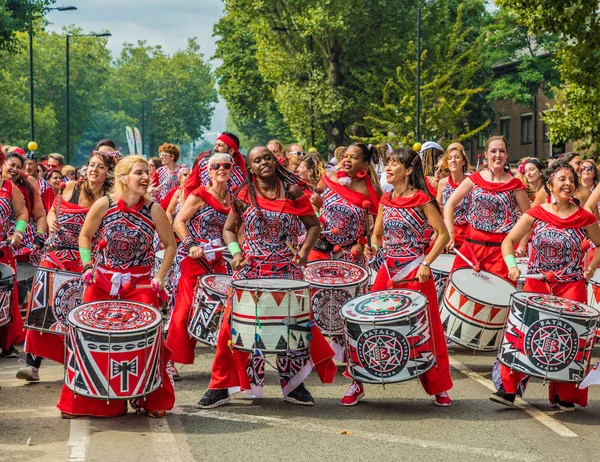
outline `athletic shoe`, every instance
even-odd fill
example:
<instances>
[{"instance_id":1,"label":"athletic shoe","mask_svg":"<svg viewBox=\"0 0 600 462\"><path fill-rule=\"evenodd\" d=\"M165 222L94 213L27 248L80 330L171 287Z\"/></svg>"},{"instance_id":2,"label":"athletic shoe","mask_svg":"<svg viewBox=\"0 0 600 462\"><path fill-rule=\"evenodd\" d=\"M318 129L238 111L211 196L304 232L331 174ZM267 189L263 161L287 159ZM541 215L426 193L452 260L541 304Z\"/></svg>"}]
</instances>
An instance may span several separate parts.
<instances>
[{"instance_id":1,"label":"athletic shoe","mask_svg":"<svg viewBox=\"0 0 600 462\"><path fill-rule=\"evenodd\" d=\"M1 354L0 352L0 357L9 358L18 358L19 356L19 351L13 346L11 346L8 350L2 349Z\"/></svg>"},{"instance_id":2,"label":"athletic shoe","mask_svg":"<svg viewBox=\"0 0 600 462\"><path fill-rule=\"evenodd\" d=\"M18 370L16 374L16 378L25 380L29 382L32 381L40 381L39 373L39 369L29 365L26 367L22 368Z\"/></svg>"},{"instance_id":3,"label":"athletic shoe","mask_svg":"<svg viewBox=\"0 0 600 462\"><path fill-rule=\"evenodd\" d=\"M555 394L554 397L553 401L553 405L559 409L559 410L567 412L570 412L575 410L575 404L573 403L560 400L557 394Z\"/></svg>"},{"instance_id":4,"label":"athletic shoe","mask_svg":"<svg viewBox=\"0 0 600 462\"><path fill-rule=\"evenodd\" d=\"M451 404L451 400L447 392L442 392L434 395L434 403L436 406L445 407L449 407Z\"/></svg>"},{"instance_id":5,"label":"athletic shoe","mask_svg":"<svg viewBox=\"0 0 600 462\"><path fill-rule=\"evenodd\" d=\"M310 406L314 406L314 400L310 393L305 387L303 383L302 383L286 396L284 397L285 401L295 404L299 405Z\"/></svg>"},{"instance_id":6,"label":"athletic shoe","mask_svg":"<svg viewBox=\"0 0 600 462\"><path fill-rule=\"evenodd\" d=\"M209 389L198 403L197 407L205 409L209 409L218 407L225 404L231 400L231 397L227 389L215 390Z\"/></svg>"},{"instance_id":7,"label":"athletic shoe","mask_svg":"<svg viewBox=\"0 0 600 462\"><path fill-rule=\"evenodd\" d=\"M363 386L361 382L352 381L347 391L344 396L341 400L341 406L354 406L358 404L359 400L363 398L365 394Z\"/></svg>"},{"instance_id":8,"label":"athletic shoe","mask_svg":"<svg viewBox=\"0 0 600 462\"><path fill-rule=\"evenodd\" d=\"M148 417L153 418L162 418L166 417L167 412L164 410L160 410L162 411L151 411L147 412Z\"/></svg>"},{"instance_id":9,"label":"athletic shoe","mask_svg":"<svg viewBox=\"0 0 600 462\"><path fill-rule=\"evenodd\" d=\"M61 418L64 419L74 419L78 417L77 415L69 414L65 412L61 412Z\"/></svg>"},{"instance_id":10,"label":"athletic shoe","mask_svg":"<svg viewBox=\"0 0 600 462\"><path fill-rule=\"evenodd\" d=\"M511 407L514 406L516 395L515 393L505 393L503 389L494 392L489 397L491 401Z\"/></svg>"}]
</instances>

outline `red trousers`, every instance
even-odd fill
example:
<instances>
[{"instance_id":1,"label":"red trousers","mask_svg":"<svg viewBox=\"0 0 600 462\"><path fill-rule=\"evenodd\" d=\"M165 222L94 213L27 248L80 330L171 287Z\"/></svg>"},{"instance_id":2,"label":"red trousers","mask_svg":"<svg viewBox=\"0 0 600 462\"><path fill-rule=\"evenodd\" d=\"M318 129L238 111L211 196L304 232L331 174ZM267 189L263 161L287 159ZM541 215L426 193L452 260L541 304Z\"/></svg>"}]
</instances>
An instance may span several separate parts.
<instances>
[{"instance_id":1,"label":"red trousers","mask_svg":"<svg viewBox=\"0 0 600 462\"><path fill-rule=\"evenodd\" d=\"M587 293L584 279L575 282L563 283L547 283L541 280L527 279L524 286L524 291L538 293L551 294L578 302L583 303L587 303ZM554 402L554 396L557 394L560 400L577 404L583 407L587 406L588 402L588 388L582 389L578 388L577 383L567 382L550 382L549 389L549 397L551 402ZM500 363L503 387L507 393L516 393L519 382L525 377L525 374L515 371Z\"/></svg>"},{"instance_id":2,"label":"red trousers","mask_svg":"<svg viewBox=\"0 0 600 462\"><path fill-rule=\"evenodd\" d=\"M72 415L81 415L103 417L114 417L127 413L127 400L113 400L109 401L76 395L64 384L57 406L62 412ZM156 390L143 398L143 408L147 411L158 411L169 410L173 408L175 401L174 389L167 371L167 363L170 359L171 353L167 347L163 346L161 370L162 385ZM133 287L134 284L149 285L151 281L148 276L135 282L129 290L121 290L117 296L121 299L134 301L158 307L158 297L155 291L151 289L140 289ZM89 302L114 299L106 289L98 282L87 287L84 293L84 303Z\"/></svg>"},{"instance_id":3,"label":"red trousers","mask_svg":"<svg viewBox=\"0 0 600 462\"><path fill-rule=\"evenodd\" d=\"M196 340L189 335L187 328L191 310L194 299L194 290L198 282L198 278L206 274L206 265L202 265L195 258L187 257L181 261L180 268L180 277L177 288L177 296L172 314L167 337L166 345L172 352L171 360L176 363L189 364L193 364L195 356L194 350L196 345ZM212 273L227 274L227 270L223 258L217 260L212 268Z\"/></svg>"},{"instance_id":4,"label":"red trousers","mask_svg":"<svg viewBox=\"0 0 600 462\"><path fill-rule=\"evenodd\" d=\"M16 269L16 263L12 251L8 246L4 246L0 254L0 262L9 266L15 271L14 284L12 293L11 314L11 322L7 325L0 328L0 348L7 350L13 345L16 345L25 339L24 323L19 308Z\"/></svg>"},{"instance_id":5,"label":"red trousers","mask_svg":"<svg viewBox=\"0 0 600 462\"><path fill-rule=\"evenodd\" d=\"M473 228L469 225L466 231L465 238L465 246L468 245L478 262L481 270L494 274L504 279L508 280L508 269L503 259L501 248L501 244L507 234L501 233L491 233L483 232ZM462 268L468 268L469 266L463 259L457 256L454 261L452 271ZM458 248L468 259L469 257L468 252ZM477 264L475 261L471 263Z\"/></svg>"},{"instance_id":6,"label":"red trousers","mask_svg":"<svg viewBox=\"0 0 600 462\"><path fill-rule=\"evenodd\" d=\"M445 336L439 312L437 296L434 282L431 278L424 283L415 282L403 283L397 283L393 288L400 289L408 289L417 291L425 295L428 301L428 307L427 305L430 332L433 342L433 350L437 365L418 377L426 393L430 395L434 395L451 389L453 385L450 373L450 365ZM390 277L387 266L383 265L380 269L370 291L387 290ZM416 277L418 266L404 278L409 279Z\"/></svg>"}]
</instances>

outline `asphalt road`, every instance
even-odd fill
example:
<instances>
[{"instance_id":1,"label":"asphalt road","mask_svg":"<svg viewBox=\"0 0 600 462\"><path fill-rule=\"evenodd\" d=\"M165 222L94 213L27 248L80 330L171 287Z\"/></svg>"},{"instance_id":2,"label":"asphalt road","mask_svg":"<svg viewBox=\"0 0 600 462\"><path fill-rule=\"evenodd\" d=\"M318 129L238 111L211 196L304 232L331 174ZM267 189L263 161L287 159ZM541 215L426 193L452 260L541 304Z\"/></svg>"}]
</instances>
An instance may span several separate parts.
<instances>
[{"instance_id":1,"label":"asphalt road","mask_svg":"<svg viewBox=\"0 0 600 462\"><path fill-rule=\"evenodd\" d=\"M475 354L456 345L450 349L454 387L450 394L454 404L449 408L436 408L416 380L386 386L366 385L366 398L357 407L345 408L338 404L349 382L341 376L342 368L332 385L321 385L313 372L306 383L317 403L312 409L283 402L276 372L268 369L265 398L252 400L237 395L231 404L212 410L200 410L195 407L209 383L212 352L208 347L198 347L195 365L179 368L183 379L176 383L177 401L175 410L165 419L151 419L131 413L119 418L62 420L55 406L62 383L62 366L48 361L42 365L40 382L28 384L15 378L15 371L23 365L16 359L0 359L0 461L192 461L229 461L334 460L355 461L382 460L443 461L520 460L597 460L600 449L598 439L600 420L600 387L591 387L589 407L566 414L550 409L547 400L547 387L537 380L531 380L525 399L517 408L510 409L488 401L493 354ZM600 348L596 348L594 362L600 355Z\"/></svg>"}]
</instances>

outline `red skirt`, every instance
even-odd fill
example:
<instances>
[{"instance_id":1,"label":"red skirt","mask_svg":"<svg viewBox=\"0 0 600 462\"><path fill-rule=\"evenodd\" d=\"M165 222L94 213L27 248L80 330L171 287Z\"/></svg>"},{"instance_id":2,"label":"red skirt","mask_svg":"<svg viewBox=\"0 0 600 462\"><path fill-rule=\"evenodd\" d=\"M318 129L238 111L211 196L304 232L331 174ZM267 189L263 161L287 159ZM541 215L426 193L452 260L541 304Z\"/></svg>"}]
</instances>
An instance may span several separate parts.
<instances>
[{"instance_id":1,"label":"red skirt","mask_svg":"<svg viewBox=\"0 0 600 462\"><path fill-rule=\"evenodd\" d=\"M508 279L508 269L503 259L501 249L501 245L507 234L503 233L491 233L480 231L468 225L465 236L465 243L458 249L468 258L470 252L463 249L468 245L478 262L471 262L479 265L481 270L494 274L514 284L516 284ZM469 265L461 258L457 256L454 261L452 272L461 268L469 268Z\"/></svg>"},{"instance_id":2,"label":"red skirt","mask_svg":"<svg viewBox=\"0 0 600 462\"><path fill-rule=\"evenodd\" d=\"M16 345L25 339L24 323L19 308L16 269L16 263L12 251L8 246L4 246L0 254L0 263L8 265L15 271L14 283L12 292L11 313L11 322L7 325L0 328L0 348L7 350L13 345Z\"/></svg>"}]
</instances>

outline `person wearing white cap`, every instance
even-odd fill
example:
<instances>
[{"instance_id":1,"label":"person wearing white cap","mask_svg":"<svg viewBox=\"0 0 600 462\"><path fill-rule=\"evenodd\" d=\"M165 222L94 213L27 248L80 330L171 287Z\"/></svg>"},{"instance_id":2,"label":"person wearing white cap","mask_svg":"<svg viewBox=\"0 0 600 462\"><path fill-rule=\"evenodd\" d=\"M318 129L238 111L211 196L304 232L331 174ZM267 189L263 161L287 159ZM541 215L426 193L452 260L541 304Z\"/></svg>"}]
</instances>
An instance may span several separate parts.
<instances>
[{"instance_id":1,"label":"person wearing white cap","mask_svg":"<svg viewBox=\"0 0 600 462\"><path fill-rule=\"evenodd\" d=\"M437 190L437 187L439 179L436 175L438 167L438 163L444 152L442 147L436 142L432 141L428 141L423 144L419 153L422 160L423 170L424 174L433 188Z\"/></svg>"}]
</instances>

